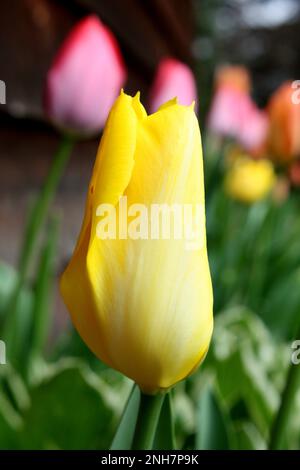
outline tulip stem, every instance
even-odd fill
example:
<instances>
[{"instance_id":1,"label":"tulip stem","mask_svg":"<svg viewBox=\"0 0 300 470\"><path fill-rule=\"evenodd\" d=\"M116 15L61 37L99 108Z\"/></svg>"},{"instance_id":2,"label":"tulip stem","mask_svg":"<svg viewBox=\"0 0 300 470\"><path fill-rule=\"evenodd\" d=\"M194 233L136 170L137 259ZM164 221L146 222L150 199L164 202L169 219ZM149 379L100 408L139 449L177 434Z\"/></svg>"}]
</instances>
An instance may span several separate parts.
<instances>
[{"instance_id":1,"label":"tulip stem","mask_svg":"<svg viewBox=\"0 0 300 470\"><path fill-rule=\"evenodd\" d=\"M18 323L17 313L20 295L25 283L31 263L38 236L45 220L50 205L55 195L56 190L72 150L74 141L66 135L62 140L53 160L52 164L42 188L30 212L28 222L27 220L19 262L18 271L18 277L11 298L8 308L4 333L8 347L10 360L14 360L17 352L15 351L19 343L17 339L18 333Z\"/></svg>"},{"instance_id":2,"label":"tulip stem","mask_svg":"<svg viewBox=\"0 0 300 470\"><path fill-rule=\"evenodd\" d=\"M159 419L160 413L165 396L162 392L155 395L147 395L141 392L140 402L138 416L133 439L132 449L137 450L151 450L153 445L156 430Z\"/></svg>"},{"instance_id":3,"label":"tulip stem","mask_svg":"<svg viewBox=\"0 0 300 470\"><path fill-rule=\"evenodd\" d=\"M300 365L295 364L291 363L288 371L285 386L282 394L281 401L278 412L275 418L273 425L271 429L270 442L269 448L272 450L278 450L282 448L283 441L289 422L294 411L296 392L298 391L300 383Z\"/></svg>"}]
</instances>

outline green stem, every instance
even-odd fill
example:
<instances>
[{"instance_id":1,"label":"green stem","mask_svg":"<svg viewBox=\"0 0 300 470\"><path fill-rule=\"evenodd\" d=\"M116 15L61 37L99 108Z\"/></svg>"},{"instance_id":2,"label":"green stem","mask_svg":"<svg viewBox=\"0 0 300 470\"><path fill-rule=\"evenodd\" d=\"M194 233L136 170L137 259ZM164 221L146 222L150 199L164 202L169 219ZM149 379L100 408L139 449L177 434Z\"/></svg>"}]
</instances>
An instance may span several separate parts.
<instances>
[{"instance_id":1,"label":"green stem","mask_svg":"<svg viewBox=\"0 0 300 470\"><path fill-rule=\"evenodd\" d=\"M49 223L49 229L46 242L42 250L37 271L35 286L35 295L32 310L31 327L28 333L28 337L23 346L24 362L25 373L28 378L38 358L42 358L44 348L47 338L49 323L51 302L50 295L54 281L54 262L56 251L58 236L58 230L59 220L56 216Z\"/></svg>"},{"instance_id":2,"label":"green stem","mask_svg":"<svg viewBox=\"0 0 300 470\"><path fill-rule=\"evenodd\" d=\"M72 150L73 146L73 140L66 135L62 140L58 149L54 157L52 165L42 188L39 196L34 206L26 228L23 245L20 258L19 267L21 273L26 277L27 271L39 232L39 230L43 223L46 217L50 204L55 196L56 190Z\"/></svg>"},{"instance_id":3,"label":"green stem","mask_svg":"<svg viewBox=\"0 0 300 470\"><path fill-rule=\"evenodd\" d=\"M300 385L300 365L298 365L291 363L287 376L285 387L283 391L281 401L278 412L275 418L271 431L269 448L273 450L281 449L284 436L291 417L294 411L295 397Z\"/></svg>"},{"instance_id":4,"label":"green stem","mask_svg":"<svg viewBox=\"0 0 300 470\"><path fill-rule=\"evenodd\" d=\"M151 450L152 448L156 430L160 414L161 409L164 399L165 395L161 393L154 395L147 395L141 392L139 411L134 435L133 440L132 449L137 450Z\"/></svg>"},{"instance_id":5,"label":"green stem","mask_svg":"<svg viewBox=\"0 0 300 470\"><path fill-rule=\"evenodd\" d=\"M4 334L8 347L8 355L13 359L14 355L14 351L17 346L16 338L18 333L17 329L18 319L16 318L19 299L21 292L27 277L40 230L44 222L50 205L54 197L57 187L70 155L73 147L73 140L69 137L65 136L62 140L57 152L54 157L52 165L38 197L30 213L28 222L26 226L23 241L19 263L18 275L18 279L12 295L8 310L7 318L4 330Z\"/></svg>"}]
</instances>

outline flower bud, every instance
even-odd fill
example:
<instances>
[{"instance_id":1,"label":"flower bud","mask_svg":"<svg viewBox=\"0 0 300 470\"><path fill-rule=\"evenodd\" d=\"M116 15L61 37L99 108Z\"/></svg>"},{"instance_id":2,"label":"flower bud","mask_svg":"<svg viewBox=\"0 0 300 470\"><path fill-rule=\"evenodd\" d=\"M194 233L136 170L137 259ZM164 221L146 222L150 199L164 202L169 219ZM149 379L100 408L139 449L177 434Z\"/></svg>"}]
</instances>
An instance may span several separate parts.
<instances>
[{"instance_id":1,"label":"flower bud","mask_svg":"<svg viewBox=\"0 0 300 470\"><path fill-rule=\"evenodd\" d=\"M183 105L190 105L197 100L197 89L194 75L191 69L185 64L173 58L165 58L159 64L150 93L150 112L154 113L162 104L176 97L177 97L179 103Z\"/></svg>"},{"instance_id":2,"label":"flower bud","mask_svg":"<svg viewBox=\"0 0 300 470\"><path fill-rule=\"evenodd\" d=\"M267 139L268 127L268 119L267 114L259 109L253 101L250 95L250 77L246 68L238 66L224 66L217 72L216 79L216 90L213 99L208 121L208 126L212 133L218 136L232 138L237 142L248 152L252 154L259 154L263 149Z\"/></svg>"},{"instance_id":3,"label":"flower bud","mask_svg":"<svg viewBox=\"0 0 300 470\"><path fill-rule=\"evenodd\" d=\"M268 108L270 123L270 130L268 142L270 152L275 160L283 163L288 162L300 155L300 104L295 103L293 99L293 95L295 91L292 86L292 82L286 82L275 92L271 98Z\"/></svg>"},{"instance_id":4,"label":"flower bud","mask_svg":"<svg viewBox=\"0 0 300 470\"><path fill-rule=\"evenodd\" d=\"M97 133L104 125L111 107L126 79L126 72L117 42L110 30L93 14L79 21L73 28L59 50L47 74L45 89L45 111L48 117L59 127L69 132L81 135Z\"/></svg>"},{"instance_id":5,"label":"flower bud","mask_svg":"<svg viewBox=\"0 0 300 470\"><path fill-rule=\"evenodd\" d=\"M275 180L275 175L272 163L267 160L254 160L246 156L242 156L234 162L234 163L228 170L225 180L225 187L229 195L233 198L242 202L251 204L266 197L273 187Z\"/></svg>"},{"instance_id":6,"label":"flower bud","mask_svg":"<svg viewBox=\"0 0 300 470\"><path fill-rule=\"evenodd\" d=\"M153 393L161 389L167 389L193 372L205 357L211 339L213 324L212 307L213 299L206 244L202 150L198 122L192 107L178 105L175 100L168 102L157 112L148 116L137 98L121 93L110 113L99 148L89 188L83 225L74 253L61 279L61 292L78 332L89 347L102 361L133 379L145 393ZM179 225L184 231L177 237L172 231L166 236L157 235L155 220L152 216L159 209L166 215L158 220L166 222L167 210L198 209L203 209L196 221L199 227L194 239L186 228L186 221L179 218ZM103 215L107 212L105 217L108 228L103 231ZM124 213L124 197L128 208Z\"/></svg>"}]
</instances>

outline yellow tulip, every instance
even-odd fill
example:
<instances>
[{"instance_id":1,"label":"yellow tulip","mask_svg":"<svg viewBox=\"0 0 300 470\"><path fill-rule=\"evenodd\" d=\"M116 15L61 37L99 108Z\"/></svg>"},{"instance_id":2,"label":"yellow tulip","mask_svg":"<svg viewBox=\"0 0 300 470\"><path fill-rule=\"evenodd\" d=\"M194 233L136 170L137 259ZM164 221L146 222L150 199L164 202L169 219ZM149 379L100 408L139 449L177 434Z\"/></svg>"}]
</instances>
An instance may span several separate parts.
<instances>
[{"instance_id":1,"label":"yellow tulip","mask_svg":"<svg viewBox=\"0 0 300 470\"><path fill-rule=\"evenodd\" d=\"M270 161L262 159L260 160L254 160L246 156L240 156L228 170L225 180L225 187L229 195L236 199L249 204L253 203L266 197L272 188L275 182L275 175L272 163Z\"/></svg>"},{"instance_id":2,"label":"yellow tulip","mask_svg":"<svg viewBox=\"0 0 300 470\"><path fill-rule=\"evenodd\" d=\"M99 237L99 213L97 209L101 204L112 204L120 213L120 198L126 196L128 205L142 204L149 209L155 204L204 204L204 189L200 130L192 106L180 106L175 99L165 104L155 113L148 116L137 95L133 98L122 92L111 110L99 148L89 188L84 219L80 235L72 257L61 279L61 292L76 328L83 339L96 356L108 365L134 380L145 393L153 393L170 387L190 374L203 360L209 347L213 326L212 306L213 300L206 245L205 217L201 218L201 233L199 243L196 249L187 249L187 238L153 239L134 239L118 235L115 239Z\"/></svg>"}]
</instances>

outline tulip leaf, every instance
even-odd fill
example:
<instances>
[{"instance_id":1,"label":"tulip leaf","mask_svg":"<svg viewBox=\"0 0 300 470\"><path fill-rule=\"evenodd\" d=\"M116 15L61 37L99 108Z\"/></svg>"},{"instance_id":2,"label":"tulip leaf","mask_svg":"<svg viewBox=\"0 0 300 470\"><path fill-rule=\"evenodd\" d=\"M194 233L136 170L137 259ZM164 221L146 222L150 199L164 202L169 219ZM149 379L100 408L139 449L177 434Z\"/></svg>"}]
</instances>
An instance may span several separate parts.
<instances>
[{"instance_id":1,"label":"tulip leaf","mask_svg":"<svg viewBox=\"0 0 300 470\"><path fill-rule=\"evenodd\" d=\"M207 385L202 392L198 403L197 418L196 449L203 450L226 450L231 448L230 426L229 419L211 387Z\"/></svg>"},{"instance_id":2,"label":"tulip leaf","mask_svg":"<svg viewBox=\"0 0 300 470\"><path fill-rule=\"evenodd\" d=\"M20 445L19 440L19 434L23 423L22 414L29 407L30 403L29 395L20 375L8 364L4 365L6 367L0 366L0 449L18 449Z\"/></svg>"},{"instance_id":3,"label":"tulip leaf","mask_svg":"<svg viewBox=\"0 0 300 470\"><path fill-rule=\"evenodd\" d=\"M11 293L13 292L14 286L16 282L17 274L13 267L1 261L0 264L0 316L2 317L8 305Z\"/></svg>"},{"instance_id":4,"label":"tulip leaf","mask_svg":"<svg viewBox=\"0 0 300 470\"><path fill-rule=\"evenodd\" d=\"M0 261L0 317L1 321L8 308L11 297L18 279L18 274L16 270L10 265ZM31 309L33 301L33 294L31 290L27 288L24 288L21 293L20 298L18 304L18 316L21 320L28 317L28 312L31 312Z\"/></svg>"},{"instance_id":5,"label":"tulip leaf","mask_svg":"<svg viewBox=\"0 0 300 470\"><path fill-rule=\"evenodd\" d=\"M16 426L10 423L9 420L15 422L15 421L20 422L22 417L15 413L3 392L4 391L0 391L0 446L1 450L14 450L18 448L18 441L17 437Z\"/></svg>"},{"instance_id":6,"label":"tulip leaf","mask_svg":"<svg viewBox=\"0 0 300 470\"><path fill-rule=\"evenodd\" d=\"M115 410L109 392L102 380L87 367L80 363L64 361L65 365L53 372L50 370L43 380L31 388L31 405L23 415L24 425L21 437L21 448L26 449L104 449L108 447L112 438L113 426L116 416Z\"/></svg>"},{"instance_id":7,"label":"tulip leaf","mask_svg":"<svg viewBox=\"0 0 300 470\"><path fill-rule=\"evenodd\" d=\"M6 342L6 359L8 358L15 368L19 370L23 362L25 355L21 356L21 360L19 354L21 345L25 345L28 337L32 314L32 309L34 297L32 290L25 286L21 289L15 308L14 314L16 323L18 324L18 328L12 332L7 330L7 320L11 314L10 307L15 289L19 279L19 273L12 267L6 263L0 262L0 311L1 327L0 338Z\"/></svg>"},{"instance_id":8,"label":"tulip leaf","mask_svg":"<svg viewBox=\"0 0 300 470\"><path fill-rule=\"evenodd\" d=\"M140 392L138 386L134 385L131 392L127 402L116 433L110 448L112 450L127 450L131 448L132 443L139 409L140 399Z\"/></svg>"},{"instance_id":9,"label":"tulip leaf","mask_svg":"<svg viewBox=\"0 0 300 470\"><path fill-rule=\"evenodd\" d=\"M172 399L171 392L167 393L167 394L163 403L161 412L158 424L154 441L153 449L158 450L171 450L176 449L175 439L174 422L173 414Z\"/></svg>"},{"instance_id":10,"label":"tulip leaf","mask_svg":"<svg viewBox=\"0 0 300 470\"><path fill-rule=\"evenodd\" d=\"M237 448L240 450L266 450L267 446L265 441L260 433L253 423L249 422L243 422L239 427L236 434L237 442Z\"/></svg>"},{"instance_id":11,"label":"tulip leaf","mask_svg":"<svg viewBox=\"0 0 300 470\"><path fill-rule=\"evenodd\" d=\"M269 429L279 400L279 393L276 383L281 383L281 375L285 368L277 366L286 362L286 350L278 347L273 341L269 332L261 320L255 315L245 308L234 308L223 312L217 319L215 326L215 334L211 349L211 355L215 357L213 366L215 370L218 389L226 403L231 407L242 400L247 410L248 418L252 419L261 433L265 436Z\"/></svg>"}]
</instances>

